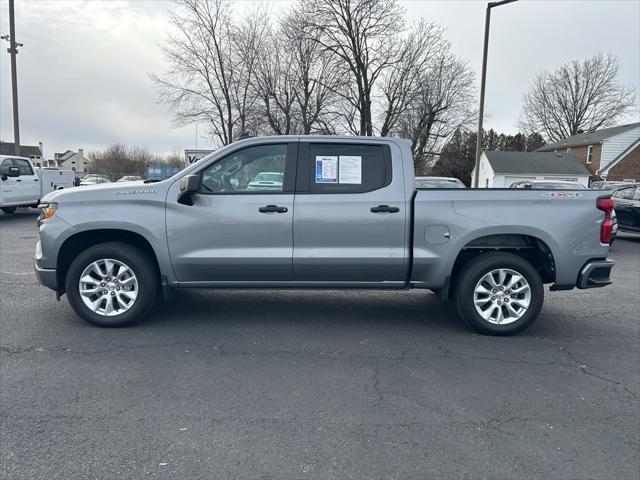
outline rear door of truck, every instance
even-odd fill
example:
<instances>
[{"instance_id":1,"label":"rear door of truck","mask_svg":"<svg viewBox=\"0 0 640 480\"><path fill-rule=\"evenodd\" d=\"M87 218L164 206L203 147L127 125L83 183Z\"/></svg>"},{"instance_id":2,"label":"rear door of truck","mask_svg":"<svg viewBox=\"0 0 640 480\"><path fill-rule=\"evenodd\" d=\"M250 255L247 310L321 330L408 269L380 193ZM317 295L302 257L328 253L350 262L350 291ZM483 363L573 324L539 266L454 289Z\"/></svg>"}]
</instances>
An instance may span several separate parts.
<instances>
[{"instance_id":1,"label":"rear door of truck","mask_svg":"<svg viewBox=\"0 0 640 480\"><path fill-rule=\"evenodd\" d=\"M309 140L300 143L295 197L293 267L296 282L358 286L404 287L408 272L408 238L409 204L406 200L402 160L399 149L393 144L382 142L351 141L333 138L325 140Z\"/></svg>"}]
</instances>

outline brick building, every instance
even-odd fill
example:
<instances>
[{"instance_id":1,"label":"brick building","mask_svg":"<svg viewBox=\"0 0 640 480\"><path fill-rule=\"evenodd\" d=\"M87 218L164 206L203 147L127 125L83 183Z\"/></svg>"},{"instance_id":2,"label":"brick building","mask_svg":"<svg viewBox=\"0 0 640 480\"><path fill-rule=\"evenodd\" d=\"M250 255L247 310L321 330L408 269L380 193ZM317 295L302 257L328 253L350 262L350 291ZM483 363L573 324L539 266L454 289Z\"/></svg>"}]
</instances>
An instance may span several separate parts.
<instances>
[{"instance_id":1,"label":"brick building","mask_svg":"<svg viewBox=\"0 0 640 480\"><path fill-rule=\"evenodd\" d=\"M592 180L606 179L611 181L626 180L640 181L640 122L618 126L590 132L579 133L562 141L544 146L536 151L541 152L570 153L577 157L586 167L590 171Z\"/></svg>"}]
</instances>

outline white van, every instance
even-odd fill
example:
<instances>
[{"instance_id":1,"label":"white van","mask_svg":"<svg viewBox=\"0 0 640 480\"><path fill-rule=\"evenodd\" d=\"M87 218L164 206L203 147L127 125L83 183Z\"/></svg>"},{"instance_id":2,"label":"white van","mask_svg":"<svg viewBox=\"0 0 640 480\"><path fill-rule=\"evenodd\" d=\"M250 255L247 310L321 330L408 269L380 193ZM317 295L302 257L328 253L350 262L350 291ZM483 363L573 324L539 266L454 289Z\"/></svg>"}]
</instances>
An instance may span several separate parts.
<instances>
[{"instance_id":1,"label":"white van","mask_svg":"<svg viewBox=\"0 0 640 480\"><path fill-rule=\"evenodd\" d=\"M29 158L23 157L0 155L0 209L5 213L13 213L20 206L26 206L37 207L39 201L45 194L55 190L72 187L74 183L74 172L70 170L46 169L36 169Z\"/></svg>"}]
</instances>

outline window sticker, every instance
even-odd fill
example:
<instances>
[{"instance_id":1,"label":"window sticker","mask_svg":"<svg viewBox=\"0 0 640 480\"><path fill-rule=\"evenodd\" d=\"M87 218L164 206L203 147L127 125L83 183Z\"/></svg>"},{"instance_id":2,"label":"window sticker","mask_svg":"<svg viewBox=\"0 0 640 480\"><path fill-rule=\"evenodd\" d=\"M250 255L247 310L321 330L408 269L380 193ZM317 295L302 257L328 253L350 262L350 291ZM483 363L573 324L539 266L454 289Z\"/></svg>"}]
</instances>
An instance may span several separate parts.
<instances>
[{"instance_id":1,"label":"window sticker","mask_svg":"<svg viewBox=\"0 0 640 480\"><path fill-rule=\"evenodd\" d=\"M316 170L315 183L337 183L337 172L338 156L316 156Z\"/></svg>"},{"instance_id":2,"label":"window sticker","mask_svg":"<svg viewBox=\"0 0 640 480\"><path fill-rule=\"evenodd\" d=\"M362 184L362 156L339 156L339 183L344 184Z\"/></svg>"}]
</instances>

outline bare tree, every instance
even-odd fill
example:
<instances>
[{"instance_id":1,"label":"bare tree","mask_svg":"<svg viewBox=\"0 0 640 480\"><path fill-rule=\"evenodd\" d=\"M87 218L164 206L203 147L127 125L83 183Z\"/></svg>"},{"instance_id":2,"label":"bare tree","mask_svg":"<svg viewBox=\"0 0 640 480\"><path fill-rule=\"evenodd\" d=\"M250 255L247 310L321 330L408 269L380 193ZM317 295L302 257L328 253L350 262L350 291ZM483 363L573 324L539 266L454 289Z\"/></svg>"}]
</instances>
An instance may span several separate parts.
<instances>
[{"instance_id":1,"label":"bare tree","mask_svg":"<svg viewBox=\"0 0 640 480\"><path fill-rule=\"evenodd\" d=\"M526 132L540 132L551 142L559 141L576 134L581 130L591 131L612 125L634 107L635 88L621 84L617 79L618 69L617 56L598 54L581 62L573 61L564 65L554 72L542 72L535 79L529 91L525 94L520 125Z\"/></svg>"},{"instance_id":2,"label":"bare tree","mask_svg":"<svg viewBox=\"0 0 640 480\"><path fill-rule=\"evenodd\" d=\"M303 11L299 8L293 8L279 25L279 35L284 39L286 47L292 52L290 59L289 69L293 74L295 87L294 92L296 106L300 119L300 133L304 134L317 133L330 134L335 132L335 127L332 123L337 102L337 92L344 81L331 53L324 50L319 43L312 39Z\"/></svg>"},{"instance_id":3,"label":"bare tree","mask_svg":"<svg viewBox=\"0 0 640 480\"><path fill-rule=\"evenodd\" d=\"M253 103L249 96L249 86L254 70L255 47L260 33L260 24L245 24L241 30L234 25L229 4L221 0L176 0L181 9L171 14L171 22L177 32L169 36L168 44L163 50L168 68L164 75L151 75L160 100L169 104L174 112L176 125L183 125L195 122L208 122L213 135L224 145L232 142L247 128L249 112Z\"/></svg>"},{"instance_id":4,"label":"bare tree","mask_svg":"<svg viewBox=\"0 0 640 480\"><path fill-rule=\"evenodd\" d=\"M443 36L443 29L436 24L419 21L409 32L405 38L399 39L400 47L397 52L397 60L382 72L382 82L383 110L380 136L387 136L394 128L398 120L406 111L421 91L424 73L429 67L432 59L443 54L449 47Z\"/></svg>"},{"instance_id":5,"label":"bare tree","mask_svg":"<svg viewBox=\"0 0 640 480\"><path fill-rule=\"evenodd\" d=\"M296 73L292 65L294 56L292 47L280 33L270 29L259 49L256 72L254 79L254 86L255 96L260 100L259 107L261 115L267 122L272 132L278 135L285 135L299 133L299 121L296 109Z\"/></svg>"},{"instance_id":6,"label":"bare tree","mask_svg":"<svg viewBox=\"0 0 640 480\"><path fill-rule=\"evenodd\" d=\"M142 147L134 147L129 149L121 144L113 144L103 151L91 152L90 157L90 170L95 173L114 175L140 175L144 174L145 168L153 159L153 155L146 149Z\"/></svg>"},{"instance_id":7,"label":"bare tree","mask_svg":"<svg viewBox=\"0 0 640 480\"><path fill-rule=\"evenodd\" d=\"M185 163L184 153L179 151L174 151L164 156L163 162L169 165L183 167Z\"/></svg>"},{"instance_id":8,"label":"bare tree","mask_svg":"<svg viewBox=\"0 0 640 480\"><path fill-rule=\"evenodd\" d=\"M302 14L306 24L305 32L309 39L319 44L325 52L331 53L335 57L336 63L343 71L343 76L349 80L346 90L337 89L336 91L348 105L346 111L355 112L356 117L352 118L351 131L357 124L357 134L372 136L374 131L372 105L374 88L384 69L396 62L395 45L391 37L402 29L402 12L395 0L315 0L311 2L304 2L302 6Z\"/></svg>"},{"instance_id":9,"label":"bare tree","mask_svg":"<svg viewBox=\"0 0 640 480\"><path fill-rule=\"evenodd\" d=\"M474 75L467 63L454 56L447 46L437 55L429 60L418 81L419 88L404 112L400 114L393 132L410 140L417 172L423 172L436 157L441 147L455 130L466 125L472 120L474 113L470 108L474 93Z\"/></svg>"}]
</instances>

